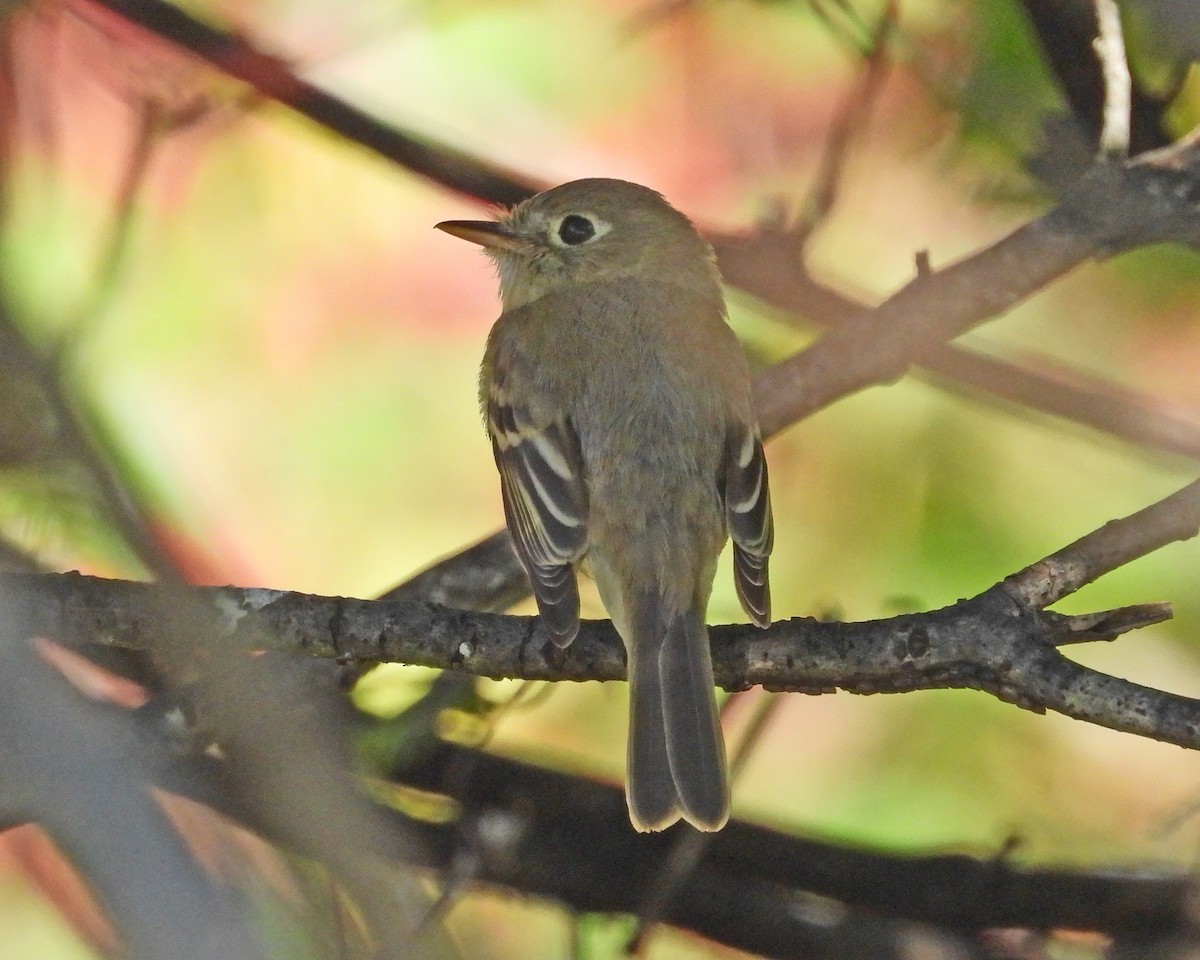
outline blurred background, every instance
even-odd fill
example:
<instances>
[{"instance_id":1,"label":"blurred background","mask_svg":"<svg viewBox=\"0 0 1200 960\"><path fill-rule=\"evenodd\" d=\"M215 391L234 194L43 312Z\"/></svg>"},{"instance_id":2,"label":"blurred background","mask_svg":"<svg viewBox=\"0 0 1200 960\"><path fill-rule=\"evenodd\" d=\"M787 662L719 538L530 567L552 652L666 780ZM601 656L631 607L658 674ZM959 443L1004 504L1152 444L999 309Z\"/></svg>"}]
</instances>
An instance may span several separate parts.
<instances>
[{"instance_id":1,"label":"blurred background","mask_svg":"<svg viewBox=\"0 0 1200 960\"><path fill-rule=\"evenodd\" d=\"M435 221L487 212L272 104L84 0L0 5L6 39L0 280L14 322L38 349L53 355L160 544L190 580L369 598L502 525L499 491L476 400L476 368L498 304L491 266L473 247L431 229ZM312 81L378 117L551 184L585 176L623 177L655 187L706 229L750 233L763 218L804 218L830 135L861 79L881 3L611 0L243 0L189 0L187 11L240 29ZM918 376L856 394L787 431L768 446L777 529L773 577L776 615L871 619L943 606L985 587L1115 517L1133 512L1193 479L1196 463ZM1200 757L1173 747L1010 706L977 692L952 691L890 696L788 697L734 788L734 815L796 832L895 850L999 853L1030 864L1193 864L1200 841ZM809 268L822 283L873 304L913 278L915 254L927 250L934 269L993 242L1050 205L1062 99L1019 2L902 1L879 90L842 161L838 200L809 243ZM976 348L1038 368L1067 368L1146 395L1153 407L1200 422L1200 264L1193 253L1159 247L1084 268L966 338ZM1068 613L1169 599L1174 621L1071 654L1087 664L1150 686L1200 696L1200 543L1168 546L1064 602ZM55 469L34 425L0 470L0 534L52 568L134 578L147 575L68 470ZM626 692L622 684L561 684L502 712L490 749L618 783L623 771ZM64 916L62 882L36 869L26 829L0 838L0 956L97 957ZM571 940L564 912L541 903L471 894L448 918L468 957L561 957ZM1200 84L1135 9L1128 27L1139 76L1173 96L1166 123L1180 134L1200 120ZM783 358L820 336L733 292L730 318L758 367ZM388 665L368 675L354 694L365 709L392 716L426 689L430 672ZM725 560L708 617L712 623L741 620ZM665 932L654 941L654 958L716 953L695 938ZM759 693L750 693L729 710L729 738L736 743ZM487 682L483 693L502 703L517 685ZM600 956L610 936L602 923L590 936Z\"/></svg>"}]
</instances>

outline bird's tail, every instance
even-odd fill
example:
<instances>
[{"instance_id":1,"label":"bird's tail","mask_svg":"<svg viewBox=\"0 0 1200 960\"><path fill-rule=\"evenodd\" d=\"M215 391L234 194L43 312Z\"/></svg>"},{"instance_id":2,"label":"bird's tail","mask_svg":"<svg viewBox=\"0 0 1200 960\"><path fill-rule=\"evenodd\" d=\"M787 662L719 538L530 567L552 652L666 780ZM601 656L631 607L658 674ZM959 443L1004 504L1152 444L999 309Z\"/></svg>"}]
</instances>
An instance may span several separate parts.
<instances>
[{"instance_id":1,"label":"bird's tail","mask_svg":"<svg viewBox=\"0 0 1200 960\"><path fill-rule=\"evenodd\" d=\"M729 790L725 750L717 712L708 635L701 615L694 611L664 615L662 599L655 597L633 606L628 647L631 706L628 751L627 798L632 824L641 831L662 830L681 817L703 831L719 830L729 816Z\"/></svg>"}]
</instances>

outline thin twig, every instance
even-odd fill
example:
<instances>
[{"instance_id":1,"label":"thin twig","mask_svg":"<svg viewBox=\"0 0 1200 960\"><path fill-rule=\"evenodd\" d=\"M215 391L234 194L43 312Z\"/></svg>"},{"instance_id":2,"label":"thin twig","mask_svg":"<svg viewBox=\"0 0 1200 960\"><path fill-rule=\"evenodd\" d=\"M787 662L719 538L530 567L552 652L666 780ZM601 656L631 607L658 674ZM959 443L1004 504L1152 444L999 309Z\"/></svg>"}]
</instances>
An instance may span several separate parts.
<instances>
[{"instance_id":1,"label":"thin twig","mask_svg":"<svg viewBox=\"0 0 1200 960\"><path fill-rule=\"evenodd\" d=\"M115 197L109 227L98 256L90 291L85 304L77 311L57 349L55 360L60 371L65 370L102 318L106 309L119 289L118 282L132 235L136 203L146 183L150 164L161 134L162 114L154 100L145 100L140 106L133 136Z\"/></svg>"},{"instance_id":2,"label":"thin twig","mask_svg":"<svg viewBox=\"0 0 1200 960\"><path fill-rule=\"evenodd\" d=\"M943 389L995 400L1008 401L1035 413L1047 414L1150 451L1200 460L1200 410L1191 413L1171 407L1149 395L1135 392L1067 366L1044 355L1024 350L1017 359L999 357L958 344L945 344L931 350L924 358L917 375L937 382Z\"/></svg>"},{"instance_id":3,"label":"thin twig","mask_svg":"<svg viewBox=\"0 0 1200 960\"><path fill-rule=\"evenodd\" d=\"M1122 160L1128 156L1130 144L1132 83L1126 55L1119 9L1115 0L1094 0L1098 31L1093 47L1101 65L1104 84L1104 99L1103 120L1099 142L1099 159L1104 160Z\"/></svg>"},{"instance_id":4,"label":"thin twig","mask_svg":"<svg viewBox=\"0 0 1200 960\"><path fill-rule=\"evenodd\" d=\"M858 80L837 117L824 144L821 160L805 208L805 217L793 234L798 249L802 249L813 233L828 217L836 203L847 164L850 149L865 127L887 74L889 41L898 17L898 0L888 0L873 31Z\"/></svg>"},{"instance_id":5,"label":"thin twig","mask_svg":"<svg viewBox=\"0 0 1200 960\"><path fill-rule=\"evenodd\" d=\"M1086 163L1088 155L1099 142L1104 121L1105 83L1102 64L1097 56L1088 54L1088 45L1097 37L1098 29L1095 7L1085 0L1017 0L1036 37L1047 65L1070 110L1069 122L1059 135L1081 134L1086 144L1080 151L1057 142L1059 136L1050 137L1039 165L1043 168L1042 176L1052 188L1063 187L1083 171L1077 167L1078 162ZM1135 84L1131 92L1132 113L1129 150L1135 155L1167 145L1172 140L1165 128L1164 115L1175 93L1148 92Z\"/></svg>"},{"instance_id":6,"label":"thin twig","mask_svg":"<svg viewBox=\"0 0 1200 960\"><path fill-rule=\"evenodd\" d=\"M1111 521L1095 531L1006 579L1004 589L1023 605L1039 609L1054 603L1107 573L1170 543L1189 539L1200 533L1200 479L1173 494L1129 516Z\"/></svg>"},{"instance_id":7,"label":"thin twig","mask_svg":"<svg viewBox=\"0 0 1200 960\"><path fill-rule=\"evenodd\" d=\"M78 463L93 483L103 510L134 554L154 575L167 583L178 579L173 566L152 535L149 523L137 504L133 502L111 466L111 459L102 452L95 439L95 431L68 394L57 371L50 362L37 351L7 311L7 304L0 295L0 325L6 332L5 348L13 354L6 358L11 363L18 363L23 371L34 380L57 427L57 439L64 455Z\"/></svg>"}]
</instances>

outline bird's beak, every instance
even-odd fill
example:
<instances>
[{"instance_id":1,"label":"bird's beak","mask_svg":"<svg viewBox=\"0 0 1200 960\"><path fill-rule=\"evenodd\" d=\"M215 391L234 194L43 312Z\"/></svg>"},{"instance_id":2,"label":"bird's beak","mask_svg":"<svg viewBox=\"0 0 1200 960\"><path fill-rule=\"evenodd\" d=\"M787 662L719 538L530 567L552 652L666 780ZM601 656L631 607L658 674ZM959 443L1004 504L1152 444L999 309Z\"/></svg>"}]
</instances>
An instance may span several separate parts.
<instances>
[{"instance_id":1,"label":"bird's beak","mask_svg":"<svg viewBox=\"0 0 1200 960\"><path fill-rule=\"evenodd\" d=\"M434 227L454 236L480 245L486 248L496 248L514 250L522 249L529 246L529 240L518 234L502 223L494 221L451 220L438 223Z\"/></svg>"}]
</instances>

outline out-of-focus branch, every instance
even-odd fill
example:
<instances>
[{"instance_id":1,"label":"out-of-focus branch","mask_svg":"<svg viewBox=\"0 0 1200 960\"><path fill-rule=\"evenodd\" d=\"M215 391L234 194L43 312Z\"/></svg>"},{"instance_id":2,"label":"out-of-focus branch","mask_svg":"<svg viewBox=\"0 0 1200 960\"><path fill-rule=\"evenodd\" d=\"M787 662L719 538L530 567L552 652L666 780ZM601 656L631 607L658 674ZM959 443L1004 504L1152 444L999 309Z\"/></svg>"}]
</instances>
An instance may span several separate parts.
<instances>
[{"instance_id":1,"label":"out-of-focus branch","mask_svg":"<svg viewBox=\"0 0 1200 960\"><path fill-rule=\"evenodd\" d=\"M1198 150L1185 143L1169 156L1181 169L1171 169L1166 163L1096 166L1057 206L996 243L930 275L921 275L874 309L829 332L808 349L762 373L754 386L763 433L771 433L863 387L892 381L923 360L928 351L1007 310L1087 260L1142 245L1171 242L1192 246L1200 245L1200 221L1193 196Z\"/></svg>"},{"instance_id":2,"label":"out-of-focus branch","mask_svg":"<svg viewBox=\"0 0 1200 960\"><path fill-rule=\"evenodd\" d=\"M1172 454L1200 461L1200 409L1192 415L1149 397L1067 367L1045 356L1023 352L1017 361L1003 359L954 344L943 344L929 353L921 366L946 389L970 393L980 399L1008 401L1026 409L1064 419L1152 452Z\"/></svg>"},{"instance_id":3,"label":"out-of-focus branch","mask_svg":"<svg viewBox=\"0 0 1200 960\"><path fill-rule=\"evenodd\" d=\"M249 902L207 874L164 813L149 788L151 777L133 719L128 712L110 709L83 696L34 651L8 593L0 587L0 724L5 734L0 743L0 816L6 824L33 818L74 863L117 928L123 944L122 955L135 960L257 960L264 957L253 926Z\"/></svg>"},{"instance_id":4,"label":"out-of-focus branch","mask_svg":"<svg viewBox=\"0 0 1200 960\"><path fill-rule=\"evenodd\" d=\"M771 957L831 960L857 955L846 951L850 945L870 946L867 956L897 957L897 938L908 938L910 923L934 924L963 934L1001 926L1090 930L1120 938L1163 939L1195 932L1194 878L1185 873L1022 869L1001 858L983 859L960 855L902 856L789 835L735 819L711 840L702 859L663 914L663 921L737 948ZM466 859L475 864L474 882L548 898L577 910L636 913L681 833L639 834L630 829L622 788L445 743L389 771L388 781L452 797L460 813L453 823L430 825L381 807L380 813L395 827L395 842L369 848L350 846L347 857L386 855L451 876ZM222 761L206 755L183 761L166 748L144 754L155 764L157 785L210 805L288 847L295 844L294 834L279 835L229 786Z\"/></svg>"},{"instance_id":5,"label":"out-of-focus branch","mask_svg":"<svg viewBox=\"0 0 1200 960\"><path fill-rule=\"evenodd\" d=\"M490 757L459 748L442 748L396 778L398 783L424 784L464 801L463 814L451 823L422 823L380 804L379 815L392 823L397 842L365 846L357 842L344 851L349 858L393 857L401 870L424 867L451 878L467 860L475 864L473 883L546 899L580 911L633 912L644 895L641 878L660 863L660 845L632 832L619 790L572 777L515 765L511 807L503 800L481 803L472 785L476 757L487 764ZM918 931L910 923L837 908L839 923L831 930L827 911L795 909L809 895L773 881L757 881L726 872L706 870L686 887L686 898L673 909L668 922L729 946L781 960L841 960L867 955L885 960L904 960ZM295 849L296 834L274 834L275 823L262 820L259 810L247 808L226 780L224 762L211 756L194 757L185 762L161 749L156 785L209 805L287 848ZM1131 883L1126 899L1151 889L1160 895L1158 913L1146 910L1146 917L1174 930L1173 877ZM549 787L557 792L540 796L537 803L556 813L546 828L528 829L527 814L541 812L523 799L530 786ZM1117 927L1143 920L1135 906L1106 922ZM605 855L609 834L619 837L620 861ZM414 955L422 945L414 940L409 950L378 954L386 957ZM781 843L790 850L792 837L762 830ZM1081 873L1079 889L1091 893L1091 878ZM584 811L567 800L594 798ZM580 820L565 819L576 812L586 814ZM1063 888L1075 886L1069 873ZM596 841L581 845L581 835Z\"/></svg>"},{"instance_id":6,"label":"out-of-focus branch","mask_svg":"<svg viewBox=\"0 0 1200 960\"><path fill-rule=\"evenodd\" d=\"M1194 880L1187 874L1089 872L1021 868L1000 858L982 859L961 855L901 856L788 835L735 819L711 837L702 859L665 912L666 922L705 933L719 941L775 955L804 955L801 943L790 953L744 941L751 918L736 919L744 890L757 907L770 902L761 896L771 891L794 909L762 913L763 927L756 935L774 941L807 913L794 907L808 894L831 898L852 911L839 923L837 913L825 914L832 933L853 928L866 915L932 924L965 933L996 927L1091 930L1116 936L1169 937L1196 929L1196 919L1190 906ZM538 827L508 835L514 842L504 850L498 842L481 851L485 881L566 899L575 908L634 912L683 831L637 835L629 826L621 788L458 747L447 747L391 774L393 781L452 796L469 822L506 816ZM708 911L724 889L737 888L731 902ZM718 922L743 931L737 940L712 928ZM570 840L581 835L590 838L585 845Z\"/></svg>"},{"instance_id":7,"label":"out-of-focus branch","mask_svg":"<svg viewBox=\"0 0 1200 960\"><path fill-rule=\"evenodd\" d=\"M1200 416L1190 417L1168 408L1150 398L1068 368L1046 356L1025 353L1018 362L998 357L955 342L933 345L917 362L915 373L928 375L946 389L999 399L1086 426L1145 449L1200 459ZM782 321L800 323L803 319L834 329L870 315L871 306L814 280L799 260L792 232L767 227L752 235L716 237L714 241L726 280L780 311Z\"/></svg>"}]
</instances>

